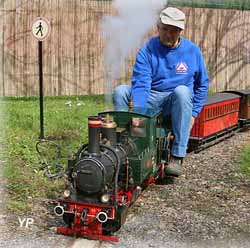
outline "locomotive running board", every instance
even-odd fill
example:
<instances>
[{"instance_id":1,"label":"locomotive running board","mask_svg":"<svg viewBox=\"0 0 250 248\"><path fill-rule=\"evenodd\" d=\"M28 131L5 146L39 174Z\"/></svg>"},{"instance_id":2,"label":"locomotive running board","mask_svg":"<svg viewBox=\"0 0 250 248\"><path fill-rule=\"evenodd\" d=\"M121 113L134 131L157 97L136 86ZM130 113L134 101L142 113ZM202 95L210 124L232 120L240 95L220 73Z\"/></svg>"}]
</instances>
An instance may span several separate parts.
<instances>
[{"instance_id":1,"label":"locomotive running board","mask_svg":"<svg viewBox=\"0 0 250 248\"><path fill-rule=\"evenodd\" d=\"M233 126L222 131L218 133L207 137L202 139L203 138L190 137L189 143L188 146L188 152L193 152L197 153L220 142L231 137L237 132L239 132L239 126L238 124L234 126Z\"/></svg>"}]
</instances>

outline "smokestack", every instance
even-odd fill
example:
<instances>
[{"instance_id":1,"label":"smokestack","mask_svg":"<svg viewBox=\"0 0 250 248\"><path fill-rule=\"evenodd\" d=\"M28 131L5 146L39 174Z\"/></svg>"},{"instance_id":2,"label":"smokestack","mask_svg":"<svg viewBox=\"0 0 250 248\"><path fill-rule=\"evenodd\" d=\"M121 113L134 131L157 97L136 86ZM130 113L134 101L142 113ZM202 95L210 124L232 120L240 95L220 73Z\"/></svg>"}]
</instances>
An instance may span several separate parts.
<instances>
[{"instance_id":1,"label":"smokestack","mask_svg":"<svg viewBox=\"0 0 250 248\"><path fill-rule=\"evenodd\" d=\"M88 117L88 136L89 140L88 149L88 153L96 155L99 155L100 153L100 133L102 125L102 121L101 117L95 116L92 116Z\"/></svg>"}]
</instances>

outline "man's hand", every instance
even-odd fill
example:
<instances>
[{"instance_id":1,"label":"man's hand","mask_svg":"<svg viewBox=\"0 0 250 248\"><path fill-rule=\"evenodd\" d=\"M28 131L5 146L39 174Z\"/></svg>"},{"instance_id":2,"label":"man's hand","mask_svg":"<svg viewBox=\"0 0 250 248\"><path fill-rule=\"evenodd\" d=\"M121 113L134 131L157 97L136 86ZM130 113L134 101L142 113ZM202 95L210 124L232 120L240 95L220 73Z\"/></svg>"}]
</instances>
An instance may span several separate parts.
<instances>
[{"instance_id":1,"label":"man's hand","mask_svg":"<svg viewBox=\"0 0 250 248\"><path fill-rule=\"evenodd\" d=\"M190 128L191 130L193 126L195 121L195 117L192 117L191 119Z\"/></svg>"},{"instance_id":2,"label":"man's hand","mask_svg":"<svg viewBox=\"0 0 250 248\"><path fill-rule=\"evenodd\" d=\"M140 118L132 118L132 125L135 127L139 127L140 125Z\"/></svg>"}]
</instances>

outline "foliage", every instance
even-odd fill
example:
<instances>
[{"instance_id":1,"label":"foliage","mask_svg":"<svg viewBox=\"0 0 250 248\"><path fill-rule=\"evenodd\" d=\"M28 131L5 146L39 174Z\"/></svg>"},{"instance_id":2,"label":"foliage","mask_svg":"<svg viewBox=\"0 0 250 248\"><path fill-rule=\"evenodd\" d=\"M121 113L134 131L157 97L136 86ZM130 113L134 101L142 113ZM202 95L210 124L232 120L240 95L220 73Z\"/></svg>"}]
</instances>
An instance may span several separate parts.
<instances>
[{"instance_id":1,"label":"foliage","mask_svg":"<svg viewBox=\"0 0 250 248\"><path fill-rule=\"evenodd\" d=\"M240 155L240 171L244 176L245 177L249 179L250 179L250 145L246 145L248 146L245 146Z\"/></svg>"},{"instance_id":2,"label":"foliage","mask_svg":"<svg viewBox=\"0 0 250 248\"><path fill-rule=\"evenodd\" d=\"M177 6L181 6L199 8L210 8L229 9L249 10L250 10L250 0L169 0L168 3L170 5Z\"/></svg>"},{"instance_id":3,"label":"foliage","mask_svg":"<svg viewBox=\"0 0 250 248\"><path fill-rule=\"evenodd\" d=\"M183 6L184 7L205 8L209 8L228 9L233 9L246 10L250 10L250 0L166 0L166 3L171 6L175 6L179 7ZM101 1L113 1L111 0L98 0Z\"/></svg>"},{"instance_id":4,"label":"foliage","mask_svg":"<svg viewBox=\"0 0 250 248\"><path fill-rule=\"evenodd\" d=\"M6 206L11 210L22 210L29 207L30 199L34 200L40 197L54 197L56 192L61 186L63 180L52 180L43 176L44 172L38 169L42 159L38 154L36 150L36 145L40 132L40 121L39 98L4 98L0 103L5 104L4 111L5 112L4 129L5 133L3 142L6 148L3 155L6 159L4 174L8 180L8 189L11 196L11 200ZM77 97L45 98L44 105L44 115L45 137L51 140L60 146L61 150L61 159L56 161L65 167L70 156L83 143L87 141L87 116L96 114L104 109L104 100L103 96L97 96L93 97ZM52 163L55 161L46 161Z\"/></svg>"}]
</instances>

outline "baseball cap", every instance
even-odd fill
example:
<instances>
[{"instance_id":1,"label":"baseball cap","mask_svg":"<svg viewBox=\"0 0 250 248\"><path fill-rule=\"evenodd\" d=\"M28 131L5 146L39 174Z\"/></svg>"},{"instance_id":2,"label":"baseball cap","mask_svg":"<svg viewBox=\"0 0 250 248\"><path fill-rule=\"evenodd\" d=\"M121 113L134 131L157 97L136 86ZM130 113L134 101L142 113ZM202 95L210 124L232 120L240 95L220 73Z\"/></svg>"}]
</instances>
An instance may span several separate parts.
<instances>
[{"instance_id":1,"label":"baseball cap","mask_svg":"<svg viewBox=\"0 0 250 248\"><path fill-rule=\"evenodd\" d=\"M185 26L185 14L180 10L176 8L172 7L168 7L164 9L163 9L160 14L160 19L163 24L171 25L174 26L178 27L183 30Z\"/></svg>"}]
</instances>

